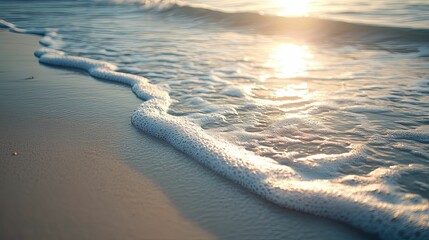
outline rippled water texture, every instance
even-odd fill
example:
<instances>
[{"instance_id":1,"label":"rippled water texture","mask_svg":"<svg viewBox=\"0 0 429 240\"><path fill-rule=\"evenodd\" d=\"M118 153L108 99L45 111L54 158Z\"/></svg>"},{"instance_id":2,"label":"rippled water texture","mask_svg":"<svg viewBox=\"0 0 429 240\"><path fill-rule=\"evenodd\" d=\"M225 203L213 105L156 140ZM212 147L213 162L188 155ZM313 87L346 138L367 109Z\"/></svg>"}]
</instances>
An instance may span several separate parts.
<instances>
[{"instance_id":1,"label":"rippled water texture","mask_svg":"<svg viewBox=\"0 0 429 240\"><path fill-rule=\"evenodd\" d=\"M146 101L133 116L133 123L139 128L166 141L221 174L279 205L344 221L366 231L378 233L381 237L419 239L429 236L429 116L429 32L426 14L429 5L423 1L333 1L328 4L324 1L272 1L268 3L241 0L237 1L205 1L203 5L152 1L1 1L0 17L25 29L49 31L40 43L61 51L61 57L47 50L38 53L41 62L84 69L93 76L128 83L137 96ZM84 58L103 61L116 65L117 69L97 62L81 67ZM63 55L81 57L62 60Z\"/></svg>"}]
</instances>

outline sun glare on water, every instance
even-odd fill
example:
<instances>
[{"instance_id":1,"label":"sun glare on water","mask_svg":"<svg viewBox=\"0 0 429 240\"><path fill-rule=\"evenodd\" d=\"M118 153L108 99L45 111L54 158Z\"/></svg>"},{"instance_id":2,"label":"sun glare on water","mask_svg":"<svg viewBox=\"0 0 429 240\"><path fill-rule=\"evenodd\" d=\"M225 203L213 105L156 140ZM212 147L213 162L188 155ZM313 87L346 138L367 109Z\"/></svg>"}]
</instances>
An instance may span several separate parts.
<instances>
[{"instance_id":1,"label":"sun glare on water","mask_svg":"<svg viewBox=\"0 0 429 240\"><path fill-rule=\"evenodd\" d=\"M307 16L309 13L309 0L276 0L276 3L279 7L278 15L291 16Z\"/></svg>"},{"instance_id":2,"label":"sun glare on water","mask_svg":"<svg viewBox=\"0 0 429 240\"><path fill-rule=\"evenodd\" d=\"M313 57L307 46L291 44L283 44L277 46L273 48L272 52L269 57L267 65L275 71L275 77L280 78L289 78L305 76L307 75L307 71L310 64L310 62Z\"/></svg>"},{"instance_id":3,"label":"sun glare on water","mask_svg":"<svg viewBox=\"0 0 429 240\"><path fill-rule=\"evenodd\" d=\"M285 97L297 97L304 98L308 96L309 92L308 86L307 82L301 82L303 83L295 84L291 84L287 85L283 88L275 90L273 95L276 97L280 98Z\"/></svg>"}]
</instances>

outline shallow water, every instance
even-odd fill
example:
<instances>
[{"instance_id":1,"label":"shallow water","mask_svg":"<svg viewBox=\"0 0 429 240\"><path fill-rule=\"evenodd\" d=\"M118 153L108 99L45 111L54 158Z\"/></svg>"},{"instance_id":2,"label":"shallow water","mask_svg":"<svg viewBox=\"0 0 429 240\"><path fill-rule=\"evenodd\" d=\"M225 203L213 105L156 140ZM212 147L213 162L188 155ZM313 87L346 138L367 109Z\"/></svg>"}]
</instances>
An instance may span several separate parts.
<instances>
[{"instance_id":1,"label":"shallow water","mask_svg":"<svg viewBox=\"0 0 429 240\"><path fill-rule=\"evenodd\" d=\"M147 101L133 116L133 123L139 128L166 141L215 171L278 205L340 220L366 231L379 234L383 239L398 238L422 239L428 235L429 203L429 185L427 178L429 171L429 117L428 76L429 29L423 28L428 21L424 14L428 6L425 2L363 1L320 3L308 2L306 7L297 6L293 13L272 6L286 6L282 1L262 6L256 1L217 2L207 1L204 6L161 1L41 1L34 3L0 2L2 18L24 29L50 32L40 43L81 58L62 61L60 56L51 56L45 51L38 54L42 63L83 68L94 76L130 84L135 94ZM91 67L82 66L84 58L109 62L118 66L116 71L145 77L144 85L134 86L135 81L108 71L115 69L96 63Z\"/></svg>"},{"instance_id":2,"label":"shallow water","mask_svg":"<svg viewBox=\"0 0 429 240\"><path fill-rule=\"evenodd\" d=\"M31 45L25 47L32 50L26 52L20 49L17 58L26 61L26 68L23 72L9 71L14 68L8 58L0 60L0 108L4 114L0 118L0 124L4 129L0 145L0 154L9 155L10 151L18 149L20 156L26 158L35 146L43 143L42 160L56 157L55 152L61 155L59 165L63 160L64 150L76 157L76 151L83 155L78 168L84 166L83 172L88 171L86 162L94 157L103 160L107 156L131 166L131 170L154 182L157 189L167 196L170 203L182 217L207 233L220 239L253 239L258 238L283 239L371 239L368 235L339 222L294 211L280 208L258 197L230 181L220 177L162 141L142 133L131 124L129 117L141 100L130 94L128 87L102 80L98 81L90 78L78 71L71 71L39 65L31 55L32 51L37 48L37 38L3 32L0 28L0 38L5 35L10 37L9 41L19 42L23 38L32 40ZM52 212L41 211L34 221L24 217L34 211L21 209L22 215L14 215L14 219L21 217L29 224L20 225L10 219L4 224L0 224L0 236L19 236L36 227L40 239L58 239L58 236L69 236L71 230L74 237L81 239L97 239L99 235L113 238L130 239L135 233L126 222L119 222L117 218L99 219L90 204L79 202L78 212L85 211L93 215L93 225L83 224L78 217L64 225L56 218L52 218ZM157 229L146 232L145 223L149 221L162 222L152 211L166 211L164 204L153 205L149 199L159 201L157 194L139 199L131 189L142 188L146 191L152 191L146 184L129 186L122 180L114 179L116 185L133 196L127 199L146 220L130 223L146 238ZM168 230L160 234L174 233L188 233L189 239L197 238L193 231L182 227L185 222L169 219ZM73 213L55 197L47 196L57 204L42 203L59 209L53 215L58 215L60 219L68 218ZM135 211L122 212L121 207L102 212L101 216L112 216L111 212L135 219ZM103 175L104 165L99 167L94 165L94 171ZM103 206L104 201L88 195L94 202L101 201L98 207ZM17 189L15 185L0 182L6 188ZM30 209L41 209L33 205L27 205ZM6 56L11 56L14 50L8 50ZM53 138L58 140L54 146L50 142ZM63 188L62 183L56 180L55 184ZM1 52L5 54L4 45L0 45ZM21 201L30 202L32 198L26 198ZM72 223L77 223L80 227L74 228ZM31 169L33 165L26 165L26 169ZM28 79L30 72L35 78ZM43 216L43 221L39 221L39 215ZM94 224L105 227L94 228ZM62 171L55 171L63 177ZM20 205L15 200L13 206ZM1 200L8 201L12 196ZM20 44L29 44L27 40ZM45 170L42 165L39 170ZM105 224L110 221L113 225ZM48 224L52 220L55 224ZM34 139L37 143L31 144ZM109 185L108 180L104 185Z\"/></svg>"}]
</instances>

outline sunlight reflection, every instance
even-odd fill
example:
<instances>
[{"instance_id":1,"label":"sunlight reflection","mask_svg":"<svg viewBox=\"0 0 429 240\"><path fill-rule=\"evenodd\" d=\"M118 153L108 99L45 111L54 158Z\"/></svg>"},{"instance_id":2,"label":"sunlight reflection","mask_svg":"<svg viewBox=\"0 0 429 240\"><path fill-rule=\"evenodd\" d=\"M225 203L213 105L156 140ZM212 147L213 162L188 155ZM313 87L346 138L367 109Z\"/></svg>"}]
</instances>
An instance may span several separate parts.
<instances>
[{"instance_id":1,"label":"sunlight reflection","mask_svg":"<svg viewBox=\"0 0 429 240\"><path fill-rule=\"evenodd\" d=\"M290 78L302 76L306 76L310 61L314 57L310 52L306 46L290 44L283 44L273 49L273 51L270 56L267 65L275 71L275 77L280 78Z\"/></svg>"},{"instance_id":2,"label":"sunlight reflection","mask_svg":"<svg viewBox=\"0 0 429 240\"><path fill-rule=\"evenodd\" d=\"M287 87L283 89L279 89L274 92L275 97L279 98L290 97L294 97L305 98L308 94L308 84L305 82L298 84L291 84L287 86Z\"/></svg>"},{"instance_id":3,"label":"sunlight reflection","mask_svg":"<svg viewBox=\"0 0 429 240\"><path fill-rule=\"evenodd\" d=\"M309 14L309 0L276 0L278 5L279 4L281 9L278 13L279 15L294 16L305 16Z\"/></svg>"}]
</instances>

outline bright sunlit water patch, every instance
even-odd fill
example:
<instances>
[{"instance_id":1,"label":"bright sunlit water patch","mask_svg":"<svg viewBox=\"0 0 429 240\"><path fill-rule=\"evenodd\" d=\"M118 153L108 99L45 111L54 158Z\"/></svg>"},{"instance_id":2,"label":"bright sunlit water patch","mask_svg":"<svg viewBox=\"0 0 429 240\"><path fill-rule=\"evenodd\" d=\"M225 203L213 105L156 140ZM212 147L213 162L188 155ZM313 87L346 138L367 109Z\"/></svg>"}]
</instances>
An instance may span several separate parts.
<instances>
[{"instance_id":1,"label":"bright sunlit water patch","mask_svg":"<svg viewBox=\"0 0 429 240\"><path fill-rule=\"evenodd\" d=\"M306 98L309 93L308 84L305 82L301 82L303 83L296 84L292 84L288 85L284 88L276 90L275 91L274 96L279 98L288 97L293 97Z\"/></svg>"},{"instance_id":2,"label":"bright sunlit water patch","mask_svg":"<svg viewBox=\"0 0 429 240\"><path fill-rule=\"evenodd\" d=\"M272 77L283 78L288 78L304 76L308 75L307 71L309 67L312 63L313 56L309 50L307 46L302 45L288 44L282 44L273 48L268 60L267 65L275 71L275 75Z\"/></svg>"},{"instance_id":3,"label":"bright sunlit water patch","mask_svg":"<svg viewBox=\"0 0 429 240\"><path fill-rule=\"evenodd\" d=\"M292 16L306 16L310 13L309 6L310 8L309 0L276 0L276 1L278 5L278 13L279 15Z\"/></svg>"}]
</instances>

